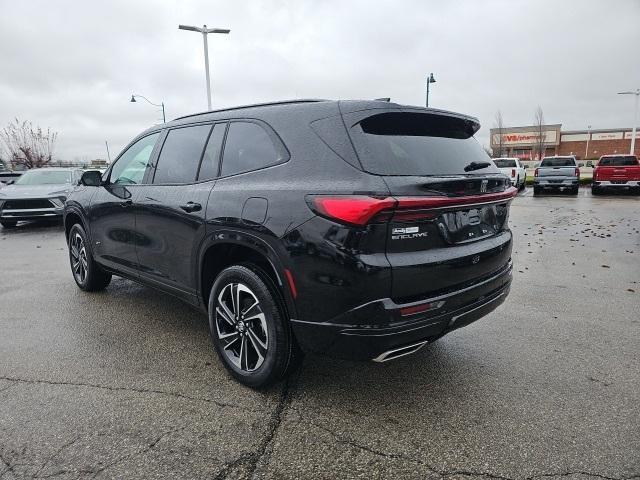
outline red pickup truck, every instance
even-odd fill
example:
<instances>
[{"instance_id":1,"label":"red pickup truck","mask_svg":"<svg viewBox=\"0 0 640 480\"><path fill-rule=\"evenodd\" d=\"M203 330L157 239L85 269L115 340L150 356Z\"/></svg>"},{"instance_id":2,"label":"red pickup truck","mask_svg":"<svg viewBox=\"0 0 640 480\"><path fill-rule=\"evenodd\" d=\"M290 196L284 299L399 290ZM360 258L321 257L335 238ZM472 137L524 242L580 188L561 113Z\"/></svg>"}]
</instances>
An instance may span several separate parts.
<instances>
[{"instance_id":1,"label":"red pickup truck","mask_svg":"<svg viewBox=\"0 0 640 480\"><path fill-rule=\"evenodd\" d=\"M600 158L598 163L593 172L592 190L592 194L596 195L600 193L605 189L636 189L640 188L640 165L636 156L632 155L605 155Z\"/></svg>"}]
</instances>

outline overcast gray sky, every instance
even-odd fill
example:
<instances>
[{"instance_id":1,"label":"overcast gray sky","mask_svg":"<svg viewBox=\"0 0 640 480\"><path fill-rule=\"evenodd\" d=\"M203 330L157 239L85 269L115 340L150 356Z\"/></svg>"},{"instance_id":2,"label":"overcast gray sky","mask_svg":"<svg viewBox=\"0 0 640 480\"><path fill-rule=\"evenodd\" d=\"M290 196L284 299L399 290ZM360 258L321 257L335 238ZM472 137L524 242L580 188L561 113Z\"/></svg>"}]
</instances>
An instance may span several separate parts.
<instances>
[{"instance_id":1,"label":"overcast gray sky","mask_svg":"<svg viewBox=\"0 0 640 480\"><path fill-rule=\"evenodd\" d=\"M488 1L365 0L345 1L278 0L268 1L70 1L0 0L0 127L17 117L60 132L55 156L65 160L106 158L104 141L109 140L113 157L133 136L161 119L160 111L145 103L129 103L131 93L141 94L156 102L165 101L168 119L207 109L201 35L177 30L178 23L231 28L231 35L210 35L210 53L214 107L293 98L373 98L390 96L393 101L424 106L426 74L433 71L437 81L432 87L430 106L477 115L483 126L477 138L486 145L496 110L501 109L506 126L531 124L537 104L543 108L547 123L562 123L564 129L630 127L633 119L633 98L618 96L616 92L640 87L640 0Z\"/></svg>"}]
</instances>

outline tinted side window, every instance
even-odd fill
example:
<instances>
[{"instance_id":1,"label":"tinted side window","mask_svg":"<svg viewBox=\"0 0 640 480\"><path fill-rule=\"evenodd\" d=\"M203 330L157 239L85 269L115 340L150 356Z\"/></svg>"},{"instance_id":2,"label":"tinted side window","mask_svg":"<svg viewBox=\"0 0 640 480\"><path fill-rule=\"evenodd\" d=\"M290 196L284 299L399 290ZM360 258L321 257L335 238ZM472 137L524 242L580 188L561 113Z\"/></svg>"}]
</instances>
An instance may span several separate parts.
<instances>
[{"instance_id":1,"label":"tinted side window","mask_svg":"<svg viewBox=\"0 0 640 480\"><path fill-rule=\"evenodd\" d=\"M220 123L214 125L213 131L210 135L202 160L198 177L198 180L207 180L215 178L217 176L221 150L227 123Z\"/></svg>"},{"instance_id":2,"label":"tinted side window","mask_svg":"<svg viewBox=\"0 0 640 480\"><path fill-rule=\"evenodd\" d=\"M225 176L258 169L279 163L285 159L283 153L277 148L266 130L260 124L245 122L232 122L229 126L224 150L222 166L222 175Z\"/></svg>"},{"instance_id":3,"label":"tinted side window","mask_svg":"<svg viewBox=\"0 0 640 480\"><path fill-rule=\"evenodd\" d=\"M146 136L129 147L119 158L111 170L110 178L112 183L121 184L137 184L141 183L143 178L156 142L161 132Z\"/></svg>"},{"instance_id":4,"label":"tinted side window","mask_svg":"<svg viewBox=\"0 0 640 480\"><path fill-rule=\"evenodd\" d=\"M200 125L196 126L174 129L169 131L161 151L157 164L153 184L168 183L187 183L194 182L196 178L200 161L211 125Z\"/></svg>"}]
</instances>

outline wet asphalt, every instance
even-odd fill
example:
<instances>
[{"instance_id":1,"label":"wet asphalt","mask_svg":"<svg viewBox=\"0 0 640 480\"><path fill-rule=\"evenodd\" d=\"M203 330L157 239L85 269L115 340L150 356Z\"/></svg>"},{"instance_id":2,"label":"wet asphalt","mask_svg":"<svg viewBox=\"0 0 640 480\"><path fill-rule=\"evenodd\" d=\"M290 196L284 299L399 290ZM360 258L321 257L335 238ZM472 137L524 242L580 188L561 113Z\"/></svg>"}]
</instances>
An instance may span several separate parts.
<instances>
[{"instance_id":1,"label":"wet asphalt","mask_svg":"<svg viewBox=\"0 0 640 480\"><path fill-rule=\"evenodd\" d=\"M555 195L532 197L529 189L514 201L509 220L514 234L514 282L508 301L487 317L405 358L384 364L355 363L308 356L299 373L265 392L252 391L234 382L226 373L211 346L203 315L169 296L116 277L104 293L88 294L77 289L70 274L63 231L60 225L25 224L14 230L0 230L0 479L55 477L59 479L94 478L453 478L534 479L550 477L624 479L640 478L640 196L620 195L594 198L583 188L578 197Z\"/></svg>"}]
</instances>

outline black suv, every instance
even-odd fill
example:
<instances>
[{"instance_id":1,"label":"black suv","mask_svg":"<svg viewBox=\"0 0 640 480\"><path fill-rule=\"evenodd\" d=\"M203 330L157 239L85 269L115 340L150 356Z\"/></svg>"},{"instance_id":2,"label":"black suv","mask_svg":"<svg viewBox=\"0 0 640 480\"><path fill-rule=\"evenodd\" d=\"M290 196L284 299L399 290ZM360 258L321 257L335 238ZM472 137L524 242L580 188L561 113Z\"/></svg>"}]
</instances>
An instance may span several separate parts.
<instances>
[{"instance_id":1,"label":"black suv","mask_svg":"<svg viewBox=\"0 0 640 480\"><path fill-rule=\"evenodd\" d=\"M252 387L265 386L290 372L305 351L380 362L406 355L451 331L479 319L503 302L510 288L512 235L507 225L509 205L516 193L473 137L479 126L477 119L450 112L399 105L381 101L337 101L305 100L232 108L188 116L149 129L134 139L103 175L88 171L65 205L65 226L73 275L79 287L89 292L105 288L114 274L152 286L202 308L208 314L211 337L221 360L235 378Z\"/></svg>"}]
</instances>

